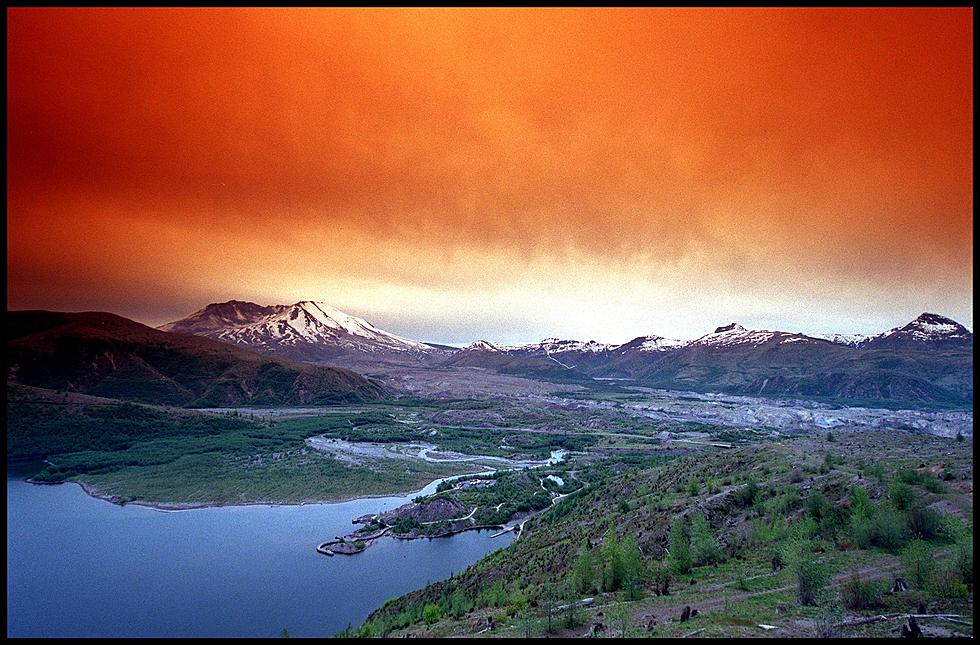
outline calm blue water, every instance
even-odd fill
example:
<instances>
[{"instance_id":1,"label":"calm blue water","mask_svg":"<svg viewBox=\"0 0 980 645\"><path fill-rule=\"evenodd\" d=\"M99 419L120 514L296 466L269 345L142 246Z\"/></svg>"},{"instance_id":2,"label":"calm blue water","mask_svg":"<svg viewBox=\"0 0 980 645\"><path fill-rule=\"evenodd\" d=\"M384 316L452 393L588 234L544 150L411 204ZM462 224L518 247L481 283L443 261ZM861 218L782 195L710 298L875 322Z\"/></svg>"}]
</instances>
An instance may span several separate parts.
<instances>
[{"instance_id":1,"label":"calm blue water","mask_svg":"<svg viewBox=\"0 0 980 645\"><path fill-rule=\"evenodd\" d=\"M317 543L350 531L352 517L398 506L419 494L307 506L239 506L167 512L136 506L121 507L89 497L77 485L39 486L24 482L15 471L8 471L7 498L8 636L277 636L285 626L292 636L331 636L350 624L355 626L386 600L447 577L513 540L512 534L490 539L491 532L468 532L450 538L408 541L383 539L358 556L332 558L315 553ZM434 491L436 482L423 491Z\"/></svg>"}]
</instances>

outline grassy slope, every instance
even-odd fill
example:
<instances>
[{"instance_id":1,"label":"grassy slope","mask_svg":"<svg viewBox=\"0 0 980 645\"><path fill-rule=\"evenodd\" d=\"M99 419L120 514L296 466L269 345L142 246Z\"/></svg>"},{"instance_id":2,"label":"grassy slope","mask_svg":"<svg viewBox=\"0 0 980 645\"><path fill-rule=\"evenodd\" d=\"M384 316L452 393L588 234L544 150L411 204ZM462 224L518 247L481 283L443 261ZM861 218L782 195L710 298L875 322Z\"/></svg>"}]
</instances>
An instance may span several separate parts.
<instances>
[{"instance_id":1,"label":"grassy slope","mask_svg":"<svg viewBox=\"0 0 980 645\"><path fill-rule=\"evenodd\" d=\"M431 464L423 461L381 460L365 466L352 466L306 448L303 439L314 434L347 432L354 423L371 423L376 427L395 424L383 413L331 414L312 418L266 421L234 416L211 415L77 395L67 395L21 386L8 387L7 457L18 458L47 457L52 464L34 477L42 481L78 481L90 485L96 492L126 501L167 502L202 504L328 500L415 490L435 478L467 471L465 464Z\"/></svg>"},{"instance_id":2,"label":"grassy slope","mask_svg":"<svg viewBox=\"0 0 980 645\"><path fill-rule=\"evenodd\" d=\"M843 612L839 591L853 571L886 585L903 566L897 555L877 547L862 549L851 546L844 518L831 536L820 530L810 544L815 558L826 566L831 577L816 607L800 605L796 598L796 581L791 570L769 571L773 549L788 544L794 529L767 529L752 525L758 520L773 517L797 527L806 526L807 500L817 492L845 515L852 485L865 486L875 504L888 505L889 474L898 468L943 463L957 476L972 476L971 445L927 436L883 434L840 434L836 442L804 437L772 445L757 444L726 452L679 459L653 466L608 463L592 471L593 483L586 494L568 499L528 525L529 532L509 548L491 554L454 578L393 600L372 615L362 632L443 636L473 634L484 628L487 616L495 616L499 629L485 635L546 634L547 603L560 604L583 596L568 591L573 563L584 538L599 543L611 520L619 537L634 536L650 569L664 558L671 518L706 511L713 534L727 557L723 564L695 567L691 573L673 575L670 596L652 596L647 581L645 598L626 602L622 592L608 593L592 608L576 611L571 629L560 625L567 611L553 621L556 633L577 636L595 621L613 627L613 615L626 606L630 635L678 636L703 628L709 636L816 635L830 612ZM938 493L918 484L912 487L924 504L961 518L972 527L972 479L946 482ZM947 610L972 616L972 601L943 599L923 588L884 598L885 607L874 611L915 611L921 601L929 611ZM743 506L736 497L750 478L760 483L755 502ZM934 539L930 548L939 560L951 560L950 540ZM679 623L678 616L686 604L702 612L691 623ZM437 605L439 618L430 626L421 619L426 605ZM847 628L855 633L871 633L894 625ZM777 625L780 629L764 632L757 623ZM831 452L833 466L823 466L824 453ZM658 621L650 633L645 629L653 617Z\"/></svg>"}]
</instances>

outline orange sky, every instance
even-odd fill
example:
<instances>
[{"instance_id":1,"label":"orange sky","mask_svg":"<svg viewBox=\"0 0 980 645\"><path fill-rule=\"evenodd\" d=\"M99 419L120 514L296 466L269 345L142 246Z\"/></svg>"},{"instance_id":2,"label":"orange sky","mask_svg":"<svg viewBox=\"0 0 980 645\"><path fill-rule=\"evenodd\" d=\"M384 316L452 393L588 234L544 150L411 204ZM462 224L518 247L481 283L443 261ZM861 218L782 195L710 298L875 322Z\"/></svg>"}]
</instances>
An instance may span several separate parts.
<instances>
[{"instance_id":1,"label":"orange sky","mask_svg":"<svg viewBox=\"0 0 980 645\"><path fill-rule=\"evenodd\" d=\"M158 325L214 301L236 298L266 303L322 299L401 333L433 341L534 340L551 335L621 341L646 332L689 338L728 322L795 331L879 331L931 310L972 325L972 9L509 10L8 9L8 308L102 309Z\"/></svg>"}]
</instances>

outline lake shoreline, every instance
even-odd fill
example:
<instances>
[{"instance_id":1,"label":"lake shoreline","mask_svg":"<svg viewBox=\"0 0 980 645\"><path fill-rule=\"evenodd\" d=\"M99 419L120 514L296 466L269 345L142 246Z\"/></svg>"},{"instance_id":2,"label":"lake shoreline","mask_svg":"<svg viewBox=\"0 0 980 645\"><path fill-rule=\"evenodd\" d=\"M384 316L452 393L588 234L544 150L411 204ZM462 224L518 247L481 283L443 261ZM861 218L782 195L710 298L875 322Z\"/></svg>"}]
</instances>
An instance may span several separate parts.
<instances>
[{"instance_id":1,"label":"lake shoreline","mask_svg":"<svg viewBox=\"0 0 980 645\"><path fill-rule=\"evenodd\" d=\"M479 474L486 471L478 471L473 473L463 473L446 477L437 477L425 483L421 488L410 491L394 491L382 494L357 495L336 499L314 499L299 501L248 501L199 503L195 502L149 502L144 500L120 501L121 496L101 492L92 485L82 481L44 482L24 480L34 485L77 484L88 496L119 506L140 506L163 512L175 512L179 511L241 506L266 506L271 507L288 506L327 505L347 503L360 500L381 499L392 497L402 497L420 493L434 482Z\"/></svg>"}]
</instances>

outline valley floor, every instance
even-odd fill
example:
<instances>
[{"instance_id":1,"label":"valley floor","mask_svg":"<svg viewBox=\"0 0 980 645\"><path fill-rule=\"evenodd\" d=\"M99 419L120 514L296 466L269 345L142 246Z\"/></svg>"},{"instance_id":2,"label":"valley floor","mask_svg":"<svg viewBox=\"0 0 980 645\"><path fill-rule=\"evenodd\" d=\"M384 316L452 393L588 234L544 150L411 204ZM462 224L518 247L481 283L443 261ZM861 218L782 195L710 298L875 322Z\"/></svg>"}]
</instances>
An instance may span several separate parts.
<instances>
[{"instance_id":1,"label":"valley floor","mask_svg":"<svg viewBox=\"0 0 980 645\"><path fill-rule=\"evenodd\" d=\"M433 398L407 395L385 403L325 408L178 410L8 387L8 454L15 457L47 456L47 465L34 475L36 482L81 482L89 493L114 501L177 508L232 504L296 504L384 495L418 488L438 478L484 473L447 484L382 517L364 519L363 532L350 535L350 545L380 532L407 538L446 535L473 526L521 527L517 541L449 579L388 602L354 632L359 635L498 636L579 636L586 632L658 636L788 636L850 634L888 635L900 626L899 613L950 614L951 619L921 618L924 633L972 633L972 413L836 408L821 404L646 390L626 384L604 383L572 391L565 388ZM886 595L896 576L914 576L909 590ZM812 597L801 603L801 577L811 576ZM687 566L676 562L682 542L691 555ZM698 612L682 622L685 607ZM355 555L365 547L340 548Z\"/></svg>"}]
</instances>

